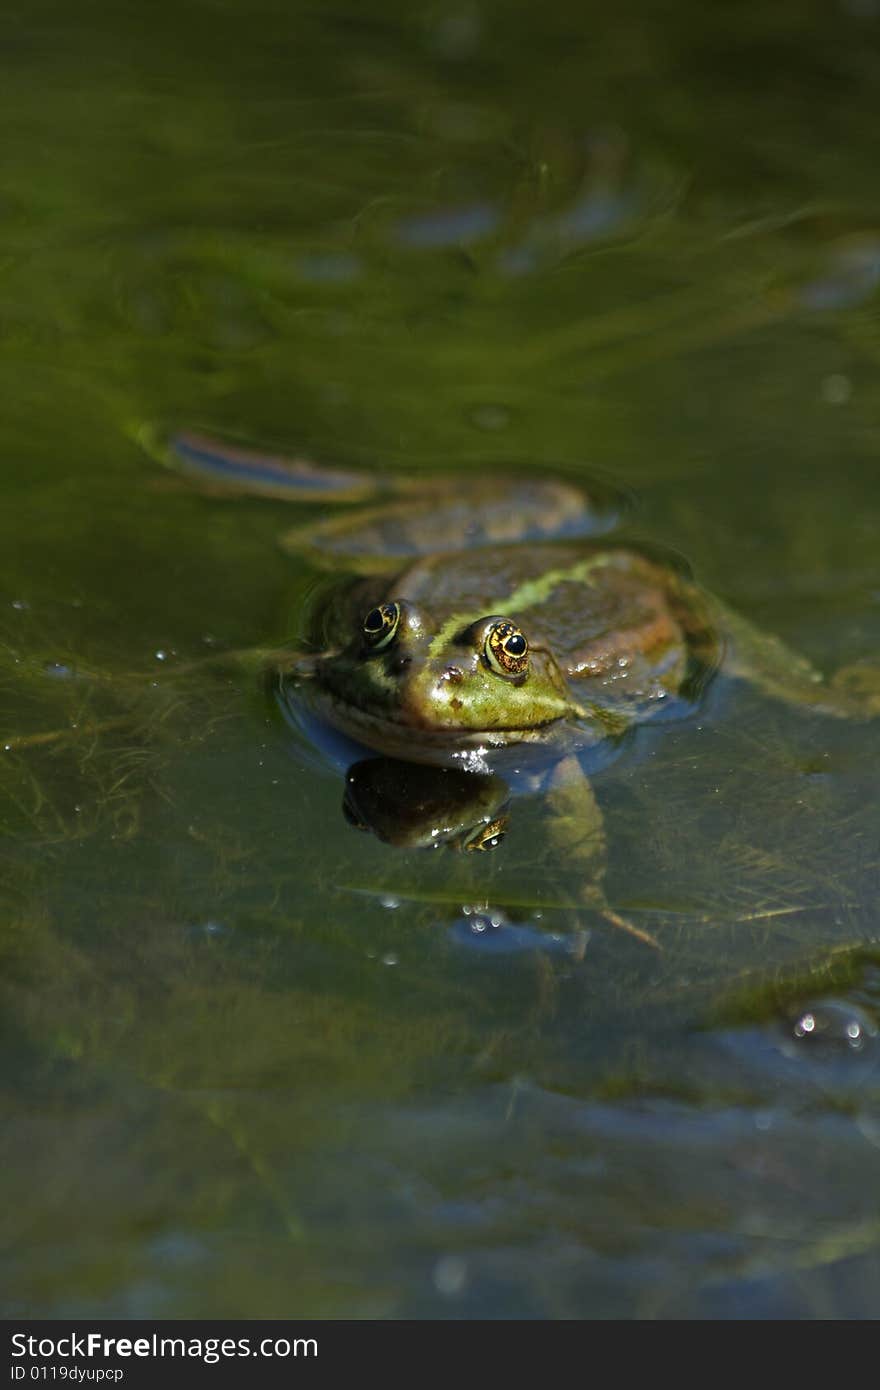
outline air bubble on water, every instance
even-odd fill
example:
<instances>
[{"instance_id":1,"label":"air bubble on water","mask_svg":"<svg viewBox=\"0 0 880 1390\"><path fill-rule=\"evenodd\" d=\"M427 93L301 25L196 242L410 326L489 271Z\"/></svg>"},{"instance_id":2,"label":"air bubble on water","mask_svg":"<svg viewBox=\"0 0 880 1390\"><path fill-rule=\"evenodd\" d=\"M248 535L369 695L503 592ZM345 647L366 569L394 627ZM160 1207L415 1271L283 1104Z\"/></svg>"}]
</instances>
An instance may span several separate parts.
<instances>
[{"instance_id":1,"label":"air bubble on water","mask_svg":"<svg viewBox=\"0 0 880 1390\"><path fill-rule=\"evenodd\" d=\"M18 611L25 611L29 609L30 605L26 600L20 599L16 599L11 602L12 608Z\"/></svg>"},{"instance_id":2,"label":"air bubble on water","mask_svg":"<svg viewBox=\"0 0 880 1390\"><path fill-rule=\"evenodd\" d=\"M466 925L467 929L471 934L480 936L490 933L497 933L507 926L507 920L504 914L498 909L474 908L469 913L470 920Z\"/></svg>"},{"instance_id":3,"label":"air bubble on water","mask_svg":"<svg viewBox=\"0 0 880 1390\"><path fill-rule=\"evenodd\" d=\"M438 1292L446 1296L455 1296L463 1290L467 1281L467 1265L465 1260L458 1256L444 1256L436 1261L433 1272L433 1283Z\"/></svg>"},{"instance_id":4,"label":"air bubble on water","mask_svg":"<svg viewBox=\"0 0 880 1390\"><path fill-rule=\"evenodd\" d=\"M195 924L188 929L187 936L191 939L213 941L218 940L227 934L228 928L222 923L214 919L209 920Z\"/></svg>"},{"instance_id":5,"label":"air bubble on water","mask_svg":"<svg viewBox=\"0 0 880 1390\"><path fill-rule=\"evenodd\" d=\"M167 654L165 650L160 649L155 652L155 659L163 663L167 658Z\"/></svg>"},{"instance_id":6,"label":"air bubble on water","mask_svg":"<svg viewBox=\"0 0 880 1390\"><path fill-rule=\"evenodd\" d=\"M852 1051L861 1051L878 1036L878 1025L867 1011L847 1000L827 999L810 1006L797 1015L792 1025L793 1038L811 1046L844 1047Z\"/></svg>"},{"instance_id":7,"label":"air bubble on water","mask_svg":"<svg viewBox=\"0 0 880 1390\"><path fill-rule=\"evenodd\" d=\"M831 405L840 405L845 404L850 400L852 393L852 383L848 377L842 374L831 374L822 381L820 391L822 402Z\"/></svg>"},{"instance_id":8,"label":"air bubble on water","mask_svg":"<svg viewBox=\"0 0 880 1390\"><path fill-rule=\"evenodd\" d=\"M401 900L393 895L385 894L380 897L380 903L382 907L391 910L399 908Z\"/></svg>"},{"instance_id":9,"label":"air bubble on water","mask_svg":"<svg viewBox=\"0 0 880 1390\"><path fill-rule=\"evenodd\" d=\"M65 680L73 678L75 674L74 668L62 662L47 662L44 667L44 673L52 679Z\"/></svg>"},{"instance_id":10,"label":"air bubble on water","mask_svg":"<svg viewBox=\"0 0 880 1390\"><path fill-rule=\"evenodd\" d=\"M468 909L462 908L461 915L450 929L450 937L459 943L489 954L529 954L537 951L569 956L581 957L588 934L578 933L571 935L545 932L530 923L512 921L501 909L472 906Z\"/></svg>"},{"instance_id":11,"label":"air bubble on water","mask_svg":"<svg viewBox=\"0 0 880 1390\"><path fill-rule=\"evenodd\" d=\"M386 952L382 958L382 963L387 966L394 966L398 964L398 956L392 952Z\"/></svg>"}]
</instances>

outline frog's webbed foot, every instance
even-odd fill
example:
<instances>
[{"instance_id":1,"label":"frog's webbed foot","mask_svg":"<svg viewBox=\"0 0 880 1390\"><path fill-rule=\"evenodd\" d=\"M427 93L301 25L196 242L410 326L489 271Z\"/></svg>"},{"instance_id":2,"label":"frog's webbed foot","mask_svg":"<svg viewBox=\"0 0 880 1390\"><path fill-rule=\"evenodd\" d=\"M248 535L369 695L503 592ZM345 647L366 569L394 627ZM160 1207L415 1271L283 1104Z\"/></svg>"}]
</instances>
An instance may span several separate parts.
<instances>
[{"instance_id":1,"label":"frog's webbed foot","mask_svg":"<svg viewBox=\"0 0 880 1390\"><path fill-rule=\"evenodd\" d=\"M609 905L600 884L587 882L582 884L578 897L577 906L588 911L613 928L626 934L657 951L662 953L663 947L649 931L636 925Z\"/></svg>"}]
</instances>

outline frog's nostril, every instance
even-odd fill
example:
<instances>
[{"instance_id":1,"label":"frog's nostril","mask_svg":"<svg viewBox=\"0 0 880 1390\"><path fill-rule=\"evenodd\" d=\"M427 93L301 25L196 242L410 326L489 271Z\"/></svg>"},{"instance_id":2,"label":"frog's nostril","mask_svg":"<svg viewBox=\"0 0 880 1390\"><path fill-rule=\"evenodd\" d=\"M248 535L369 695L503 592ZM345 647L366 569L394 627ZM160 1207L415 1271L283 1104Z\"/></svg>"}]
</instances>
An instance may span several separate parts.
<instances>
[{"instance_id":1,"label":"frog's nostril","mask_svg":"<svg viewBox=\"0 0 880 1390\"><path fill-rule=\"evenodd\" d=\"M389 665L389 670L392 675L402 675L412 663L412 657L400 655L396 657Z\"/></svg>"},{"instance_id":2,"label":"frog's nostril","mask_svg":"<svg viewBox=\"0 0 880 1390\"><path fill-rule=\"evenodd\" d=\"M463 679L463 671L458 667L453 665L446 668L443 674L443 680L452 684L459 684Z\"/></svg>"}]
</instances>

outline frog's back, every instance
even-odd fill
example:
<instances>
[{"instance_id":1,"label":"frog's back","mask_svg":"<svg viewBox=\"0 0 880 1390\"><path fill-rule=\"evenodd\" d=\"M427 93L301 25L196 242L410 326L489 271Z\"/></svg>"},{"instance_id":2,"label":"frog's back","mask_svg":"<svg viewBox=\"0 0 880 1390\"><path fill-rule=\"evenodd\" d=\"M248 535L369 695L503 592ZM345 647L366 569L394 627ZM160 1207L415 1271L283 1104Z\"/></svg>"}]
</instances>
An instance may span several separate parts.
<instances>
[{"instance_id":1,"label":"frog's back","mask_svg":"<svg viewBox=\"0 0 880 1390\"><path fill-rule=\"evenodd\" d=\"M660 704L678 696L691 702L719 664L720 642L710 620L708 602L677 560L623 544L583 543L496 547L485 553L435 555L416 562L385 585L385 596L423 604L438 624L496 613L515 620L533 647L548 647L568 679L577 698L627 708L632 714L653 713Z\"/></svg>"}]
</instances>

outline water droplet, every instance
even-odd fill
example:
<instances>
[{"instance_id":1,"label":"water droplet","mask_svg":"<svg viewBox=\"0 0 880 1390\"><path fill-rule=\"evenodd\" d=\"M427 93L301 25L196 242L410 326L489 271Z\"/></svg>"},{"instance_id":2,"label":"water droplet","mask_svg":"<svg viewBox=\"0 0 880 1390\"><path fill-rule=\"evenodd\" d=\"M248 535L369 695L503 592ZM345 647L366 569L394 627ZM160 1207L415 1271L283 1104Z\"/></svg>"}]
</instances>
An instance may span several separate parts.
<instances>
[{"instance_id":1,"label":"water droplet","mask_svg":"<svg viewBox=\"0 0 880 1390\"><path fill-rule=\"evenodd\" d=\"M438 1292L447 1296L455 1296L463 1290L467 1281L467 1268L466 1261L458 1256L444 1256L436 1261L433 1272L433 1282Z\"/></svg>"},{"instance_id":2,"label":"water droplet","mask_svg":"<svg viewBox=\"0 0 880 1390\"><path fill-rule=\"evenodd\" d=\"M488 954L518 954L538 951L562 955L582 952L584 934L569 935L543 931L533 925L511 921L503 911L497 908L469 906L462 908L462 917L450 927L450 938L461 944Z\"/></svg>"},{"instance_id":3,"label":"water droplet","mask_svg":"<svg viewBox=\"0 0 880 1390\"><path fill-rule=\"evenodd\" d=\"M380 903L382 907L391 910L397 909L400 905L400 899L389 894L385 894L380 899Z\"/></svg>"},{"instance_id":4,"label":"water droplet","mask_svg":"<svg viewBox=\"0 0 880 1390\"><path fill-rule=\"evenodd\" d=\"M212 919L204 922L195 923L187 929L186 936L192 941L204 942L209 941L217 941L229 934L229 928L221 922Z\"/></svg>"},{"instance_id":5,"label":"water droplet","mask_svg":"<svg viewBox=\"0 0 880 1390\"><path fill-rule=\"evenodd\" d=\"M880 1030L875 1020L865 1009L845 999L826 999L812 1004L793 1018L792 1030L793 1038L806 1046L830 1049L844 1048L856 1052L861 1051L876 1039Z\"/></svg>"},{"instance_id":6,"label":"water droplet","mask_svg":"<svg viewBox=\"0 0 880 1390\"><path fill-rule=\"evenodd\" d=\"M840 405L845 404L850 400L852 393L852 383L847 376L840 374L831 374L822 381L820 390L821 398L828 405Z\"/></svg>"},{"instance_id":7,"label":"water droplet","mask_svg":"<svg viewBox=\"0 0 880 1390\"><path fill-rule=\"evenodd\" d=\"M398 963L398 956L392 952L388 952L382 956L382 963L387 966L396 966Z\"/></svg>"}]
</instances>

